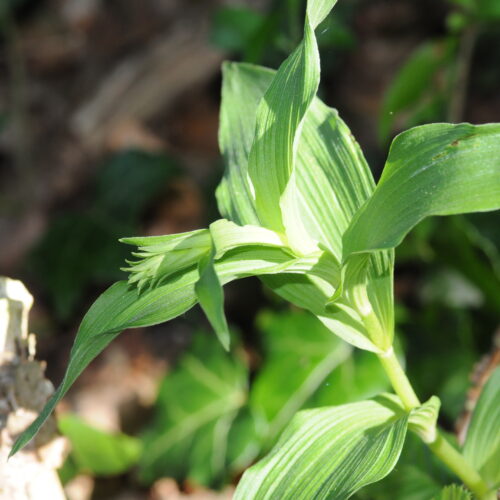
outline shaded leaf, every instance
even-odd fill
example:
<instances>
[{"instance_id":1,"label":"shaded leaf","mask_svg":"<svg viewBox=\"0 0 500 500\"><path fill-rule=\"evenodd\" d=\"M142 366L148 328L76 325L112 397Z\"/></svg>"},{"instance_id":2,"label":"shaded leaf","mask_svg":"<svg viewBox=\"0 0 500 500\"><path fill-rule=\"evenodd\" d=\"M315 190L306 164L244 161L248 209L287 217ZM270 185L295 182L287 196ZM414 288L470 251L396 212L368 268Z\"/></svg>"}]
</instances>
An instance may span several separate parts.
<instances>
[{"instance_id":1,"label":"shaded leaf","mask_svg":"<svg viewBox=\"0 0 500 500\"><path fill-rule=\"evenodd\" d=\"M222 479L227 461L228 440L229 432L237 413L245 402L247 393L247 371L245 365L236 357L227 355L211 336L201 332L196 335L189 352L182 356L175 369L163 379L155 407L154 421L143 437L144 446L140 466L140 478L148 484L160 477L169 476L182 480L186 478L201 484L213 485Z\"/></svg>"},{"instance_id":2,"label":"shaded leaf","mask_svg":"<svg viewBox=\"0 0 500 500\"><path fill-rule=\"evenodd\" d=\"M66 414L58 418L58 426L61 433L68 438L71 444L71 453L73 461L80 472L89 473L95 476L107 476L121 474L127 471L138 462L141 452L141 444L138 439L124 434L112 434L92 427L75 415Z\"/></svg>"},{"instance_id":3,"label":"shaded leaf","mask_svg":"<svg viewBox=\"0 0 500 500\"><path fill-rule=\"evenodd\" d=\"M466 489L459 485L454 484L445 487L438 496L434 497L434 500L472 500L472 495Z\"/></svg>"}]
</instances>

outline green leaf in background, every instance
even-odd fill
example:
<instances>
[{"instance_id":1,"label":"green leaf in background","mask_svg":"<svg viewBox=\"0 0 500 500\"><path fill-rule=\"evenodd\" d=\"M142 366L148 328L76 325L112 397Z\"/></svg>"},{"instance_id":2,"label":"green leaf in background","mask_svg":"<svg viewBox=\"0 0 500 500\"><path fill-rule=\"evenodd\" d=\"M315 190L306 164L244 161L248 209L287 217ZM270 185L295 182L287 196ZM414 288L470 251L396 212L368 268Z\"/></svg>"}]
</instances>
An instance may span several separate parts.
<instances>
[{"instance_id":1,"label":"green leaf in background","mask_svg":"<svg viewBox=\"0 0 500 500\"><path fill-rule=\"evenodd\" d=\"M346 499L359 489L386 476L394 467L402 450L407 428L407 416L392 405L386 405L384 398L334 407L302 411L297 414L284 432L274 449L262 460L246 471L236 490L235 500L315 498L319 499L338 498Z\"/></svg>"},{"instance_id":2,"label":"green leaf in background","mask_svg":"<svg viewBox=\"0 0 500 500\"><path fill-rule=\"evenodd\" d=\"M430 93L432 80L438 70L444 62L446 57L444 43L440 41L427 42L418 47L399 71L386 91L382 105L379 122L379 138L384 142L388 140L395 120L400 112L416 107L426 94Z\"/></svg>"},{"instance_id":3,"label":"green leaf in background","mask_svg":"<svg viewBox=\"0 0 500 500\"><path fill-rule=\"evenodd\" d=\"M459 485L454 484L445 487L438 496L435 496L433 500L472 500L473 498L469 491Z\"/></svg>"},{"instance_id":4,"label":"green leaf in background","mask_svg":"<svg viewBox=\"0 0 500 500\"><path fill-rule=\"evenodd\" d=\"M500 367L497 367L482 390L480 397L473 412L467 433L463 451L465 457L479 472L492 488L497 488L500 484Z\"/></svg>"},{"instance_id":5,"label":"green leaf in background","mask_svg":"<svg viewBox=\"0 0 500 500\"><path fill-rule=\"evenodd\" d=\"M113 434L99 430L87 424L76 415L65 414L58 418L58 426L61 433L68 438L71 444L71 455L73 461L80 472L89 473L95 476L106 476L122 474L138 463L141 452L141 442L136 438L122 434Z\"/></svg>"},{"instance_id":6,"label":"green leaf in background","mask_svg":"<svg viewBox=\"0 0 500 500\"><path fill-rule=\"evenodd\" d=\"M189 352L184 355L172 372L167 375L162 383L155 407L155 414L153 422L143 437L143 453L140 463L140 478L148 484L160 477L168 476L180 479L187 478L199 484L212 485L222 479L227 461L228 437L230 429L237 413L244 404L247 396L247 368L237 357L230 357L210 335L200 332L195 337Z\"/></svg>"},{"instance_id":7,"label":"green leaf in background","mask_svg":"<svg viewBox=\"0 0 500 500\"><path fill-rule=\"evenodd\" d=\"M249 44L262 26L264 22L264 16L255 10L247 7L235 7L225 6L217 9L213 19L210 38L212 43L223 50L237 52L245 52Z\"/></svg>"},{"instance_id":8,"label":"green leaf in background","mask_svg":"<svg viewBox=\"0 0 500 500\"><path fill-rule=\"evenodd\" d=\"M303 406L331 372L351 355L352 348L330 332L315 316L303 311L296 311L278 314L267 311L260 314L257 321L259 329L262 333L262 341L265 360L253 383L249 402L264 438L272 443L274 439L297 411Z\"/></svg>"},{"instance_id":9,"label":"green leaf in background","mask_svg":"<svg viewBox=\"0 0 500 500\"><path fill-rule=\"evenodd\" d=\"M413 128L401 134L393 141L382 176L373 195L356 215L344 236L344 260L352 253L365 252L396 247L416 224L426 217L434 215L447 215L477 211L486 211L500 208L500 126L496 124L479 125L461 124L431 124Z\"/></svg>"},{"instance_id":10,"label":"green leaf in background","mask_svg":"<svg viewBox=\"0 0 500 500\"><path fill-rule=\"evenodd\" d=\"M324 381L313 396L308 403L308 407L316 407L337 405L359 401L372 398L379 394L388 390L390 386L387 377L376 356L367 351L361 350L353 350L352 354L343 362L337 367L333 371Z\"/></svg>"}]
</instances>

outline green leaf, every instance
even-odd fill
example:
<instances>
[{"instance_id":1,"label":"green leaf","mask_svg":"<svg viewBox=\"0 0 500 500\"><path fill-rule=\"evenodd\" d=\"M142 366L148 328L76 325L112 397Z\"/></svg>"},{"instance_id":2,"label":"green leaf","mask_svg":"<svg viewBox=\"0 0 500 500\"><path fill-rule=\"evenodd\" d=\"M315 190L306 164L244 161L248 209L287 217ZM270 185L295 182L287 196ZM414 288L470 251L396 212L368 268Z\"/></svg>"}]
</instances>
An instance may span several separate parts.
<instances>
[{"instance_id":1,"label":"green leaf","mask_svg":"<svg viewBox=\"0 0 500 500\"><path fill-rule=\"evenodd\" d=\"M434 497L434 500L472 500L472 495L466 489L459 485L454 484L444 487L439 496Z\"/></svg>"},{"instance_id":2,"label":"green leaf","mask_svg":"<svg viewBox=\"0 0 500 500\"><path fill-rule=\"evenodd\" d=\"M257 108L255 136L248 160L248 170L255 192L255 206L262 225L281 232L284 228L280 206L281 196L285 190L293 170L297 143L303 118L317 91L320 77L320 67L318 50L314 30L334 6L337 0L310 0L308 4L304 29L304 38L297 48L282 64L265 93Z\"/></svg>"},{"instance_id":3,"label":"green leaf","mask_svg":"<svg viewBox=\"0 0 500 500\"><path fill-rule=\"evenodd\" d=\"M71 454L73 460L80 471L97 476L107 476L121 474L128 470L138 462L141 451L141 444L138 439L124 434L113 434L99 430L87 424L75 415L66 414L58 418L58 426L61 433L68 438L71 444Z\"/></svg>"},{"instance_id":4,"label":"green leaf","mask_svg":"<svg viewBox=\"0 0 500 500\"><path fill-rule=\"evenodd\" d=\"M224 352L211 336L200 332L195 337L189 352L182 356L175 369L164 378L158 394L153 422L143 437L143 453L140 463L140 478L148 484L160 477L169 476L182 480L187 478L199 484L212 485L221 480L227 463L227 455L229 443L229 433L237 413L245 403L247 392L247 370L241 360Z\"/></svg>"},{"instance_id":5,"label":"green leaf","mask_svg":"<svg viewBox=\"0 0 500 500\"><path fill-rule=\"evenodd\" d=\"M215 270L214 263L215 250L213 247L210 252L201 259L198 266L199 278L195 286L196 297L216 333L218 338L225 350L229 350L230 342L230 336L227 322L224 311L224 296L221 282Z\"/></svg>"},{"instance_id":6,"label":"green leaf","mask_svg":"<svg viewBox=\"0 0 500 500\"><path fill-rule=\"evenodd\" d=\"M284 432L278 443L269 455L245 472L236 490L235 499L255 499L338 498L347 499L359 489L386 476L394 467L402 450L407 428L407 416L399 408L385 402L384 398L334 407L302 411L297 414Z\"/></svg>"},{"instance_id":7,"label":"green leaf","mask_svg":"<svg viewBox=\"0 0 500 500\"><path fill-rule=\"evenodd\" d=\"M224 50L242 52L246 50L248 45L264 22L264 16L252 9L244 7L219 7L216 12L213 21L210 38L212 43Z\"/></svg>"},{"instance_id":8,"label":"green leaf","mask_svg":"<svg viewBox=\"0 0 500 500\"><path fill-rule=\"evenodd\" d=\"M416 224L426 217L434 215L446 215L478 211L494 210L500 208L500 126L495 124L480 125L460 124L431 124L411 129L397 136L391 147L384 171L373 195L356 215L344 236L344 262L351 253L367 252L395 247Z\"/></svg>"},{"instance_id":9,"label":"green leaf","mask_svg":"<svg viewBox=\"0 0 500 500\"><path fill-rule=\"evenodd\" d=\"M291 182L295 182L298 190L293 197L286 197L288 213L295 213L294 222L290 224L287 236L295 242L295 247L299 246L308 251L318 247L327 249L338 261L342 255L342 236L354 214L371 194L374 184L370 171L357 144L346 126L336 112L315 99L305 116L297 150L296 170ZM325 308L324 304L330 301L340 281L336 272L329 280L330 288L314 281L309 277L290 277L280 276L266 277L263 281L281 296L295 304L308 309L319 317L335 333L345 340L361 348L379 352L383 351L391 341L393 331L392 252L370 258L370 266L363 279L368 281L368 293L375 313L388 337L381 346L375 345L369 337L363 321L351 302L336 302L334 307ZM229 160L225 178L218 192L218 201L221 212L230 218L237 209L231 204L231 200L242 200L251 189L251 184L246 173L248 150L252 137L259 92L263 93L272 80L274 72L246 64L233 64L225 66L220 136L224 141L221 146ZM240 87L248 90L251 98L245 101L245 120L236 121L238 115L234 108L237 98L242 97L239 92ZM222 119L228 116L233 117L238 126L238 135L225 123ZM240 187L244 180L245 190Z\"/></svg>"},{"instance_id":10,"label":"green leaf","mask_svg":"<svg viewBox=\"0 0 500 500\"><path fill-rule=\"evenodd\" d=\"M386 141L390 135L393 123L398 113L412 107L416 106L417 104L429 90L433 78L436 72L444 62L445 56L444 50L442 42L426 42L417 48L396 75L386 92L382 106L379 123L379 134L382 141Z\"/></svg>"},{"instance_id":11,"label":"green leaf","mask_svg":"<svg viewBox=\"0 0 500 500\"><path fill-rule=\"evenodd\" d=\"M125 282L118 282L101 295L89 310L82 321L70 354L70 360L63 381L36 419L18 439L12 449L12 455L30 441L83 370L121 331L130 328L153 325L167 321L184 313L197 303L195 284L199 278L197 266L192 267L170 276L165 283L140 292ZM230 250L223 258L215 262L215 269L218 277L223 285L241 277L278 273L282 272L302 274L310 274L318 280L324 280L338 270L334 262L321 252L310 256L293 258L281 248L250 246Z\"/></svg>"},{"instance_id":12,"label":"green leaf","mask_svg":"<svg viewBox=\"0 0 500 500\"><path fill-rule=\"evenodd\" d=\"M265 439L272 442L294 415L306 402L335 368L349 357L352 348L335 336L312 315L304 311L298 311L276 314L268 311L260 314L258 321L259 330L262 331L262 338L265 360L253 383L250 399L250 403Z\"/></svg>"},{"instance_id":13,"label":"green leaf","mask_svg":"<svg viewBox=\"0 0 500 500\"><path fill-rule=\"evenodd\" d=\"M500 462L500 367L497 367L482 390L480 397L474 410L468 430L463 450L465 458L476 468L481 475L491 486L497 488L500 484L500 471L498 465Z\"/></svg>"},{"instance_id":14,"label":"green leaf","mask_svg":"<svg viewBox=\"0 0 500 500\"><path fill-rule=\"evenodd\" d=\"M414 432L426 443L430 443L434 442L437 436L437 420L441 403L438 397L432 396L427 402L411 411L409 419L409 428Z\"/></svg>"}]
</instances>

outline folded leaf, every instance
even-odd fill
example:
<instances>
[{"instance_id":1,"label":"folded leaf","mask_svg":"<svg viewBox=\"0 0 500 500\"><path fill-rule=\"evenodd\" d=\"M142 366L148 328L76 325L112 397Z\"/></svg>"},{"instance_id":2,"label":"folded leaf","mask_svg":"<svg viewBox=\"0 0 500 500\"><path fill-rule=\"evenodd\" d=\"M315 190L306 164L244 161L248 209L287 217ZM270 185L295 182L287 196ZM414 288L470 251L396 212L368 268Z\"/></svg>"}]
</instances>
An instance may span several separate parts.
<instances>
[{"instance_id":1,"label":"folded leaf","mask_svg":"<svg viewBox=\"0 0 500 500\"><path fill-rule=\"evenodd\" d=\"M350 254L392 248L398 245L409 231L423 218L434 215L446 215L500 209L500 124L472 125L464 123L456 125L448 124L431 124L413 128L397 136L393 143L381 178L373 195L357 213L344 236L344 262Z\"/></svg>"},{"instance_id":2,"label":"folded leaf","mask_svg":"<svg viewBox=\"0 0 500 500\"><path fill-rule=\"evenodd\" d=\"M319 55L314 30L335 4L337 0L309 0L307 7L303 40L296 49L282 64L265 93L257 108L255 135L248 161L248 170L254 187L256 208L259 219L264 226L281 232L284 228L280 205L280 200L293 170L300 127L305 114L317 91L320 77Z\"/></svg>"},{"instance_id":3,"label":"folded leaf","mask_svg":"<svg viewBox=\"0 0 500 500\"><path fill-rule=\"evenodd\" d=\"M497 488L500 484L500 367L497 367L484 387L474 410L467 434L464 446L464 456L478 471L485 480L493 487Z\"/></svg>"},{"instance_id":4,"label":"folded leaf","mask_svg":"<svg viewBox=\"0 0 500 500\"><path fill-rule=\"evenodd\" d=\"M407 416L396 406L386 405L382 399L333 407L302 411L295 416L270 454L245 472L236 491L235 500L294 499L302 498L329 499L333 498L347 499L359 489L386 476L394 467L402 450L407 428Z\"/></svg>"}]
</instances>

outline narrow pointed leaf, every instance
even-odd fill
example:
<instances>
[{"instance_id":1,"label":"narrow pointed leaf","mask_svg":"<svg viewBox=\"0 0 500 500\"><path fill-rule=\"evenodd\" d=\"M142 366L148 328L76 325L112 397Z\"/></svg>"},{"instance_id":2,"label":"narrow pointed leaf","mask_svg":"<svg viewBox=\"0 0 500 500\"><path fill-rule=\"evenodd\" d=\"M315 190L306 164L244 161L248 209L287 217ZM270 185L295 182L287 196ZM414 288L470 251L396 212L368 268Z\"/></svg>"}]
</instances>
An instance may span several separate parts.
<instances>
[{"instance_id":1,"label":"narrow pointed leaf","mask_svg":"<svg viewBox=\"0 0 500 500\"><path fill-rule=\"evenodd\" d=\"M122 331L129 328L149 326L167 321L184 313L197 303L195 285L199 278L197 267L196 265L179 273L173 274L164 283L139 292L136 288L123 281L116 283L100 296L86 314L81 324L70 354L70 360L63 381L37 418L19 437L12 449L11 456L27 444L38 431L55 407L88 364ZM300 275L310 273L325 277L337 271L336 263L323 259L318 255L302 258L294 258L279 248L253 247L247 248L243 247L232 251L215 263L215 270L222 284L247 276L273 274L281 272L296 273Z\"/></svg>"},{"instance_id":2,"label":"narrow pointed leaf","mask_svg":"<svg viewBox=\"0 0 500 500\"><path fill-rule=\"evenodd\" d=\"M197 299L216 333L225 350L229 350L230 340L229 330L224 311L224 295L222 285L218 276L215 270L214 263L215 250L212 248L210 252L201 259L198 267L199 273L199 278L195 286L195 291Z\"/></svg>"},{"instance_id":3,"label":"narrow pointed leaf","mask_svg":"<svg viewBox=\"0 0 500 500\"><path fill-rule=\"evenodd\" d=\"M251 468L244 474L236 491L235 500L312 498L319 499L347 499L362 487L385 477L394 467L402 450L407 428L407 416L397 406L387 405L381 399L326 408L302 411L295 416L270 454Z\"/></svg>"},{"instance_id":4,"label":"narrow pointed leaf","mask_svg":"<svg viewBox=\"0 0 500 500\"><path fill-rule=\"evenodd\" d=\"M304 30L304 38L296 49L281 66L259 104L256 114L256 125L254 141L250 151L248 169L255 191L255 200L258 217L264 226L279 231L284 229L280 205L281 196L285 189L293 170L301 123L307 110L315 96L319 84L320 72L319 55L314 30L335 4L337 0L312 0L308 1Z\"/></svg>"},{"instance_id":5,"label":"narrow pointed leaf","mask_svg":"<svg viewBox=\"0 0 500 500\"><path fill-rule=\"evenodd\" d=\"M479 472L484 479L493 487L498 487L500 484L500 432L500 367L497 367L484 387L474 410L468 430L464 447L464 454L466 458Z\"/></svg>"},{"instance_id":6,"label":"narrow pointed leaf","mask_svg":"<svg viewBox=\"0 0 500 500\"><path fill-rule=\"evenodd\" d=\"M356 215L344 237L344 261L352 253L364 252L392 248L398 245L409 231L424 218L433 215L447 215L479 211L488 211L500 208L500 124L474 125L464 123L459 125L445 124L431 124L413 128L397 136L391 147L383 174L372 197Z\"/></svg>"}]
</instances>

